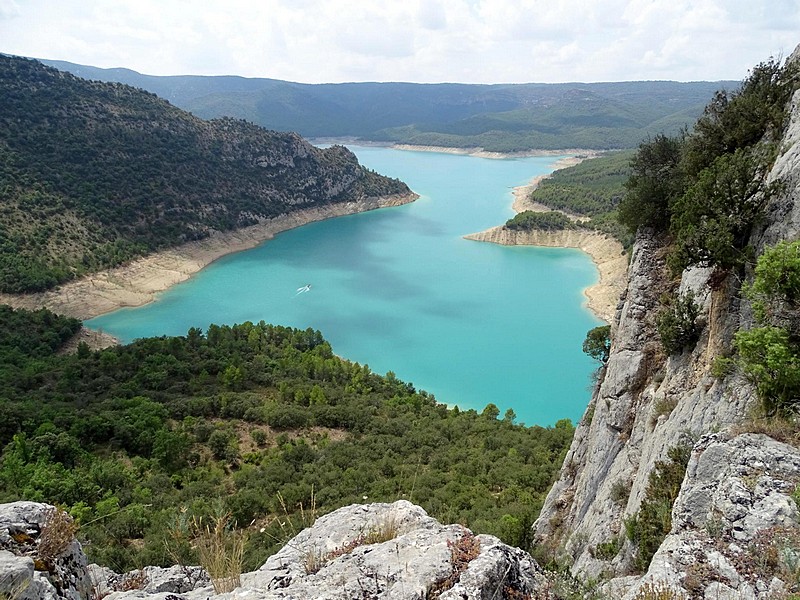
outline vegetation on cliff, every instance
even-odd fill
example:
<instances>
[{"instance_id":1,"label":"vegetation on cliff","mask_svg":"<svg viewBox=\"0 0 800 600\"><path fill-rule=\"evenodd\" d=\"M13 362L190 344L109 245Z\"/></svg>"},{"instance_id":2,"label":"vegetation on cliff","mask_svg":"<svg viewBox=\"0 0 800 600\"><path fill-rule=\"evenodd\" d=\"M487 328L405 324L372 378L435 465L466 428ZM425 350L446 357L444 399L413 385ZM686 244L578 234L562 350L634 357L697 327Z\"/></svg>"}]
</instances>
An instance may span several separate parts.
<instances>
[{"instance_id":1,"label":"vegetation on cliff","mask_svg":"<svg viewBox=\"0 0 800 600\"><path fill-rule=\"evenodd\" d=\"M561 229L586 228L604 232L616 238L627 248L632 244L633 237L625 227L621 226L617 218L617 210L625 191L624 185L631 172L629 164L634 151L621 151L586 160L576 165L555 171L552 175L542 180L529 196L531 200L554 210L589 218L585 221L573 222L555 213L536 213L532 211L523 211L507 222L506 226L513 229L552 229L559 225Z\"/></svg>"},{"instance_id":2,"label":"vegetation on cliff","mask_svg":"<svg viewBox=\"0 0 800 600\"><path fill-rule=\"evenodd\" d=\"M75 276L118 264L149 252L207 236L213 230L229 230L296 209L369 197L409 192L403 183L380 176L359 165L354 155L340 145L324 150L311 146L295 134L275 133L242 121L227 119L204 121L144 91L119 84L86 81L29 60L0 55L0 94L4 99L0 119L0 291L25 292L46 289Z\"/></svg>"},{"instance_id":3,"label":"vegetation on cliff","mask_svg":"<svg viewBox=\"0 0 800 600\"><path fill-rule=\"evenodd\" d=\"M675 274L692 265L715 268L715 281L722 282L730 272L742 279L755 264L755 251L750 245L751 236L774 193L780 189L781 182L766 183L766 177L776 156L776 146L786 128L789 101L798 86L798 65L771 60L755 67L738 90L731 93L718 92L690 133L675 138L659 135L641 145L631 164L633 173L626 184L627 192L620 206L619 219L632 231L645 226L667 235L671 241L668 261ZM774 413L777 405L795 404L796 392L767 391L766 373L793 372L798 359L789 329L774 328L764 317L765 302L760 302L762 327L738 334L736 345L744 372L756 381L767 412ZM691 298L668 298L657 320L664 349L670 354L692 348L700 333L697 323L698 309ZM764 290L769 286L763 276L767 269L778 271L773 253L767 253L758 264L756 289L765 298ZM787 381L782 375L772 377L775 386L795 391L799 382ZM780 358L766 349L784 348ZM784 307L793 302L784 296ZM778 290L769 293L773 301Z\"/></svg>"},{"instance_id":4,"label":"vegetation on cliff","mask_svg":"<svg viewBox=\"0 0 800 600\"><path fill-rule=\"evenodd\" d=\"M45 311L31 312L0 309L0 502L25 498L63 505L78 521L92 559L120 571L150 564L172 564L175 553L191 551L164 535L179 516L205 518L221 510L252 531L246 551L246 568L257 568L313 511L326 512L350 503L408 498L446 522L461 522L479 532L492 533L521 548L529 544L530 529L574 433L568 420L549 428L515 425L513 413L498 421L498 408L490 403L482 413L446 406L389 373L381 377L365 366L338 358L319 332L252 323L189 330L186 336L143 339L129 345L92 352L85 346L69 357L56 352L80 323Z\"/></svg>"},{"instance_id":5,"label":"vegetation on cliff","mask_svg":"<svg viewBox=\"0 0 800 600\"><path fill-rule=\"evenodd\" d=\"M739 89L731 93L723 91L718 92L690 133L676 137L658 135L641 145L631 164L633 172L626 185L627 192L620 206L620 221L633 232L642 226L669 233L674 240L670 261L675 273L690 265L713 266L723 270L739 270L752 260L752 251L748 246L751 232L759 220L775 186L766 186L765 178L776 152L775 144L780 138L786 126L788 100L798 87L797 66L771 60L755 67Z\"/></svg>"},{"instance_id":6,"label":"vegetation on cliff","mask_svg":"<svg viewBox=\"0 0 800 600\"><path fill-rule=\"evenodd\" d=\"M781 243L767 250L759 257L755 270L754 282L744 291L753 303L757 326L749 330L738 332L735 337L738 363L747 377L753 382L766 414L784 416L796 414L800 405L800 241Z\"/></svg>"}]
</instances>

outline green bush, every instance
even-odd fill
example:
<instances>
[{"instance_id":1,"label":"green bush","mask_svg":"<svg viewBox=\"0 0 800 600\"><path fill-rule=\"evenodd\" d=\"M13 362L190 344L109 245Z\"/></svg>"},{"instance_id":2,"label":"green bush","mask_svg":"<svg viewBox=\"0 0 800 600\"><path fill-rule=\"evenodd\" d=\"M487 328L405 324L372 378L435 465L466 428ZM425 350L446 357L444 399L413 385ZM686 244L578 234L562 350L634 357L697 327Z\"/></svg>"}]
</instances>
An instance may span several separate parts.
<instances>
[{"instance_id":1,"label":"green bush","mask_svg":"<svg viewBox=\"0 0 800 600\"><path fill-rule=\"evenodd\" d=\"M585 339L582 345L582 351L592 358L604 364L608 361L611 343L610 336L611 325L606 325L593 328L588 331Z\"/></svg>"},{"instance_id":2,"label":"green bush","mask_svg":"<svg viewBox=\"0 0 800 600\"><path fill-rule=\"evenodd\" d=\"M656 319L656 327L665 352L670 355L680 352L687 348L693 348L699 338L701 330L697 324L700 308L695 302L694 293L690 290L672 301L670 305L660 312Z\"/></svg>"},{"instance_id":3,"label":"green bush","mask_svg":"<svg viewBox=\"0 0 800 600\"><path fill-rule=\"evenodd\" d=\"M752 301L757 318L762 323L785 327L795 335L800 334L800 240L792 242L783 241L765 251L758 259L753 284L746 288L746 294Z\"/></svg>"},{"instance_id":4,"label":"green bush","mask_svg":"<svg viewBox=\"0 0 800 600\"><path fill-rule=\"evenodd\" d=\"M599 559L608 561L617 556L622 546L622 538L617 537L607 542L597 544L594 549L594 556Z\"/></svg>"},{"instance_id":5,"label":"green bush","mask_svg":"<svg viewBox=\"0 0 800 600\"><path fill-rule=\"evenodd\" d=\"M646 571L655 553L671 529L671 510L682 484L691 453L691 445L681 444L668 450L668 461L657 461L650 475L644 499L638 512L625 522L627 536L636 546L636 552L634 556L634 568L641 572Z\"/></svg>"},{"instance_id":6,"label":"green bush","mask_svg":"<svg viewBox=\"0 0 800 600\"><path fill-rule=\"evenodd\" d=\"M766 203L778 184L766 186L765 177L775 157L774 143L780 138L787 120L787 104L800 84L795 65L781 66L777 61L771 60L755 67L739 88L731 93L722 90L716 94L691 132L678 138L658 136L642 144L631 163L633 173L626 184L627 192L619 208L619 221L633 231L645 225L662 232L669 231L674 240L670 266L677 271L693 264L739 270L751 259L747 243L753 228L761 216Z\"/></svg>"},{"instance_id":7,"label":"green bush","mask_svg":"<svg viewBox=\"0 0 800 600\"><path fill-rule=\"evenodd\" d=\"M766 415L793 413L800 405L800 305L800 241L780 243L774 247L765 250L756 265L754 281L744 292L752 300L757 321L760 326L746 331L740 331L735 335L734 344L738 352L737 364L754 385Z\"/></svg>"},{"instance_id":8,"label":"green bush","mask_svg":"<svg viewBox=\"0 0 800 600\"><path fill-rule=\"evenodd\" d=\"M800 404L800 346L790 336L787 329L767 326L739 332L735 335L735 344L739 354L739 363L745 374L753 383L767 415L773 415L779 412L793 412Z\"/></svg>"},{"instance_id":9,"label":"green bush","mask_svg":"<svg viewBox=\"0 0 800 600\"><path fill-rule=\"evenodd\" d=\"M641 144L636 154L631 161L632 174L625 185L626 192L619 206L619 221L633 232L643 226L655 228L661 230L666 229L669 223L669 211L671 203L684 191L684 180L680 170L681 154L684 141L680 138L668 137L660 134Z\"/></svg>"},{"instance_id":10,"label":"green bush","mask_svg":"<svg viewBox=\"0 0 800 600\"><path fill-rule=\"evenodd\" d=\"M559 212L545 212L523 211L507 221L505 225L508 229L528 231L535 230L553 231L554 230L574 229L578 226L565 215Z\"/></svg>"},{"instance_id":11,"label":"green bush","mask_svg":"<svg viewBox=\"0 0 800 600\"><path fill-rule=\"evenodd\" d=\"M673 204L670 228L676 239L676 248L671 260L671 265L676 272L690 265L716 265L724 269L740 267L748 257L747 244L752 227L762 213L770 194L764 183L769 157L762 152L751 149L738 149L734 152L721 155L714 160L711 165L699 173L685 192Z\"/></svg>"}]
</instances>

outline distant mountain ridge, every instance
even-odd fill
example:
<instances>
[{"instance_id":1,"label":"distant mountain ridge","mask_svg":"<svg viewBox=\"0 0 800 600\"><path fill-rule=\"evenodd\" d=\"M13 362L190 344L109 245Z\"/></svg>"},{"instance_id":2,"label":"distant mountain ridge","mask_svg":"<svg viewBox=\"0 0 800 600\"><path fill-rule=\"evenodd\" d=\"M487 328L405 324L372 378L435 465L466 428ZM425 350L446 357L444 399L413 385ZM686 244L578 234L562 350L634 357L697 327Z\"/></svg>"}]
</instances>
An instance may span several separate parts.
<instances>
[{"instance_id":1,"label":"distant mountain ridge","mask_svg":"<svg viewBox=\"0 0 800 600\"><path fill-rule=\"evenodd\" d=\"M3 99L0 132L0 291L25 292L42 290L80 274L120 264L132 258L206 236L215 231L231 230L302 208L408 193L406 184L379 175L361 166L353 153L341 146L320 150L293 133L277 133L240 120L228 118L204 121L145 91L117 83L90 82L31 60L0 55L0 95Z\"/></svg>"},{"instance_id":2,"label":"distant mountain ridge","mask_svg":"<svg viewBox=\"0 0 800 600\"><path fill-rule=\"evenodd\" d=\"M590 148L594 149L627 148L636 146L642 139L660 132L673 133L696 120L717 89L735 87L739 82L728 81L683 83L667 81L543 84L459 84L371 83L303 84L280 80L222 76L152 76L121 68L105 69L60 61L42 60L47 64L87 79L124 83L149 91L202 118L231 117L244 119L271 129L296 132L309 137L358 137L366 140L457 147L475 147L504 152L534 149Z\"/></svg>"}]
</instances>

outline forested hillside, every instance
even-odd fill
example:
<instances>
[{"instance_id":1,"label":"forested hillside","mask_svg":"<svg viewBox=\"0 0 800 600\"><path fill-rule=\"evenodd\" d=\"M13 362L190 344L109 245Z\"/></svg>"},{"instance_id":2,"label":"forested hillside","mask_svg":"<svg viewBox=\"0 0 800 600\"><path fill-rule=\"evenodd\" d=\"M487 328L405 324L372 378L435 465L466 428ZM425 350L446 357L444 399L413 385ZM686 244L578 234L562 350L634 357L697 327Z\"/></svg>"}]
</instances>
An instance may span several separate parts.
<instances>
[{"instance_id":1,"label":"forested hillside","mask_svg":"<svg viewBox=\"0 0 800 600\"><path fill-rule=\"evenodd\" d=\"M59 61L45 62L89 79L122 82L146 89L203 118L226 116L246 119L272 129L296 131L305 136L356 136L367 140L455 147L481 147L493 151L508 152L538 148L550 149L583 148L601 149L632 148L649 135L663 132L676 133L699 116L716 89L736 82L694 82L686 83L659 81L605 83L529 84L502 84L498 85L381 83L303 84L286 81L225 76L219 77L185 76L162 77L143 75L127 69L102 69Z\"/></svg>"},{"instance_id":2,"label":"forested hillside","mask_svg":"<svg viewBox=\"0 0 800 600\"><path fill-rule=\"evenodd\" d=\"M0 503L24 498L62 505L76 518L92 559L120 571L152 564L197 564L186 541L169 535L181 520L226 513L250 532L245 568L255 568L314 516L354 502L410 499L444 521L463 523L477 532L491 532L518 546L528 546L531 526L574 432L568 420L551 428L516 425L511 411L500 421L496 405L490 404L480 413L449 408L390 373L380 377L367 367L337 357L319 332L252 323L192 329L183 337L142 339L132 344L93 352L81 345L77 354L66 356L56 352L80 324L43 310L31 313L0 306Z\"/></svg>"},{"instance_id":3,"label":"forested hillside","mask_svg":"<svg viewBox=\"0 0 800 600\"><path fill-rule=\"evenodd\" d=\"M40 291L82 273L112 266L152 251L207 236L212 230L229 230L302 207L408 192L404 183L377 175L359 165L355 156L341 145L324 150L313 147L296 134L271 132L241 120L225 119L204 121L147 92L121 84L89 82L26 59L0 56L0 96L3 100L0 116L0 290L10 292Z\"/></svg>"}]
</instances>

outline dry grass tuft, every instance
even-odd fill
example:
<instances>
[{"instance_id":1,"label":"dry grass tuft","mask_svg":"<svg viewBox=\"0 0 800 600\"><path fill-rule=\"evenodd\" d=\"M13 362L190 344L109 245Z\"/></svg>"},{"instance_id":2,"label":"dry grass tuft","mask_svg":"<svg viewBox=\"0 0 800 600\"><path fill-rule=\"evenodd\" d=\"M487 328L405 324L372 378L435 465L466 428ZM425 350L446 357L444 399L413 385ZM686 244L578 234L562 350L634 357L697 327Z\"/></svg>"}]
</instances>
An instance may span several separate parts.
<instances>
[{"instance_id":1,"label":"dry grass tuft","mask_svg":"<svg viewBox=\"0 0 800 600\"><path fill-rule=\"evenodd\" d=\"M371 528L365 533L361 534L352 540L326 553L322 552L315 548L310 549L304 552L302 557L305 570L307 574L313 574L317 572L329 562L341 556L348 554L358 547L362 546L382 543L396 538L399 534L399 525L396 516L393 512Z\"/></svg>"},{"instance_id":2,"label":"dry grass tuft","mask_svg":"<svg viewBox=\"0 0 800 600\"><path fill-rule=\"evenodd\" d=\"M635 600L683 600L685 596L671 588L664 582L660 581L658 582L650 582L643 584L635 596Z\"/></svg>"},{"instance_id":3,"label":"dry grass tuft","mask_svg":"<svg viewBox=\"0 0 800 600\"><path fill-rule=\"evenodd\" d=\"M217 594L230 592L240 586L240 578L242 567L245 542L247 537L244 531L235 529L235 524L230 523L230 514L212 516L211 523L203 523L201 519L192 519L193 542L200 563L210 576L214 589Z\"/></svg>"},{"instance_id":4,"label":"dry grass tuft","mask_svg":"<svg viewBox=\"0 0 800 600\"><path fill-rule=\"evenodd\" d=\"M800 416L787 417L785 416L764 416L754 411L747 419L732 428L732 434L737 435L745 433L758 433L767 435L778 441L800 448Z\"/></svg>"},{"instance_id":5,"label":"dry grass tuft","mask_svg":"<svg viewBox=\"0 0 800 600\"><path fill-rule=\"evenodd\" d=\"M451 555L450 559L451 565L451 571L448 575L436 582L428 592L425 599L429 600L438 599L442 593L452 588L460 579L461 575L467 568L470 562L479 556L480 552L480 542L474 534L467 529L462 527L462 532L460 537L455 541L448 541L448 545Z\"/></svg>"},{"instance_id":6,"label":"dry grass tuft","mask_svg":"<svg viewBox=\"0 0 800 600\"><path fill-rule=\"evenodd\" d=\"M75 538L78 527L73 518L65 511L59 508L53 507L47 513L39 537L37 548L38 559L46 563L51 563L67 549Z\"/></svg>"},{"instance_id":7,"label":"dry grass tuft","mask_svg":"<svg viewBox=\"0 0 800 600\"><path fill-rule=\"evenodd\" d=\"M0 600L17 600L20 596L28 587L31 581L30 579L14 580L9 577L7 573L0 576Z\"/></svg>"}]
</instances>

